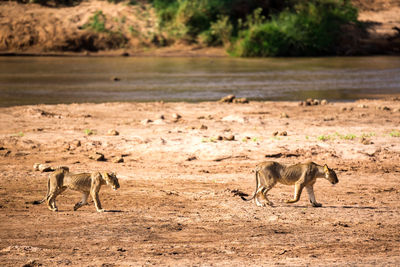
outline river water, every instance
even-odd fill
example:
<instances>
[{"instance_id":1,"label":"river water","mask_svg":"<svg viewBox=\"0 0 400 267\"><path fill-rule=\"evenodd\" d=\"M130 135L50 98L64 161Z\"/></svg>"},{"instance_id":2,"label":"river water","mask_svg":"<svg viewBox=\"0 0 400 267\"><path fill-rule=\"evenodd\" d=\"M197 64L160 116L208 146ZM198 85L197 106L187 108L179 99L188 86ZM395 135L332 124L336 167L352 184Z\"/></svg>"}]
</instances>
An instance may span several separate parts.
<instances>
[{"instance_id":1,"label":"river water","mask_svg":"<svg viewBox=\"0 0 400 267\"><path fill-rule=\"evenodd\" d=\"M0 106L7 106L31 104L41 104L125 101L187 101L192 102L216 100L228 94L234 94L238 97L246 97L253 100L303 100L307 98L325 98L332 101L344 101L362 98L376 98L400 93L400 57L337 57L315 58L277 58L255 59L229 58L181 58L87 57L0 57ZM112 77L118 77L120 81L113 81Z\"/></svg>"}]
</instances>

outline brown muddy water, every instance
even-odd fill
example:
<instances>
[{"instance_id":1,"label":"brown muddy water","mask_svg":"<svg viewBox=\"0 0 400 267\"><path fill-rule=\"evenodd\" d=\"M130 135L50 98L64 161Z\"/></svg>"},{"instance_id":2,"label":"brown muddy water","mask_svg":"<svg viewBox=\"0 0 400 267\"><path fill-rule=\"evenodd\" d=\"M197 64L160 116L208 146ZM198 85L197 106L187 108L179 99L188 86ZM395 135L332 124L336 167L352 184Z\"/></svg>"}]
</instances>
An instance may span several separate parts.
<instances>
[{"instance_id":1,"label":"brown muddy water","mask_svg":"<svg viewBox=\"0 0 400 267\"><path fill-rule=\"evenodd\" d=\"M362 98L378 98L383 96L400 94L400 57L337 57L315 58L278 58L256 59L221 58L159 58L109 57L0 57L0 106L7 106L31 104L43 104L97 102L143 101L184 101L195 102L216 100L228 94L234 94L238 97L246 97L251 100L303 100L307 98L325 98L332 101L344 101ZM113 77L118 77L119 81L114 81Z\"/></svg>"}]
</instances>

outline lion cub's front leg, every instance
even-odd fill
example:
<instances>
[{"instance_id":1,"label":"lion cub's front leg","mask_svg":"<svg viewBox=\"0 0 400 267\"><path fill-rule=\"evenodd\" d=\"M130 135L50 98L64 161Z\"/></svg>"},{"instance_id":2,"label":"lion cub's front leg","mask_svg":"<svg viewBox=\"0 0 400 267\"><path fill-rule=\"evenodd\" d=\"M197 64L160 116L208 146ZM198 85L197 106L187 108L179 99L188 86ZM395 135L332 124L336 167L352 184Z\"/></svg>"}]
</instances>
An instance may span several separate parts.
<instances>
[{"instance_id":1,"label":"lion cub's front leg","mask_svg":"<svg viewBox=\"0 0 400 267\"><path fill-rule=\"evenodd\" d=\"M309 196L309 199L313 207L322 207L322 204L321 204L316 201L313 189L313 184L311 185L306 186L307 192Z\"/></svg>"}]
</instances>

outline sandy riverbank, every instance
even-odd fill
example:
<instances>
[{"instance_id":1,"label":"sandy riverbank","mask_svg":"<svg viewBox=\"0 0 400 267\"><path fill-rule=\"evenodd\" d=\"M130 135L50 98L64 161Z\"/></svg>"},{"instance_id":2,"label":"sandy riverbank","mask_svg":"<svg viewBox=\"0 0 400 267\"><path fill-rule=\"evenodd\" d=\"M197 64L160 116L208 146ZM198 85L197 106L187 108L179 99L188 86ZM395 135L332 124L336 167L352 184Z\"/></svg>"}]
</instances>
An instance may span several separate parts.
<instances>
[{"instance_id":1,"label":"sandy riverbank","mask_svg":"<svg viewBox=\"0 0 400 267\"><path fill-rule=\"evenodd\" d=\"M0 109L0 266L14 266L30 263L34 266L71 266L206 265L230 266L283 264L290 265L384 265L395 266L400 260L398 252L400 225L399 185L400 139L400 100L361 100L353 103L332 103L322 106L300 106L295 102L252 102L248 104L232 104L212 102L194 104L184 103L121 103L21 106ZM320 179L315 186L316 198L324 207L311 208L305 191L298 203L292 205L282 202L292 196L293 187L278 185L270 193L270 198L277 206L260 208L235 196L231 191L238 190L251 194L254 189L254 165L265 160L274 160L289 164L311 160L321 164L326 163L337 172L340 182L335 187ZM46 191L46 179L49 174L33 170L33 163L46 163L52 166L67 165L74 172L101 170L114 170L120 179L121 188L116 192L106 187L102 188L100 197L104 208L115 212L97 213L92 202L75 213L71 210L80 197L79 193L68 191L58 198L59 213L50 212L45 205L32 205L25 202L43 198ZM103 153L107 161L96 161L88 157L95 152ZM227 137L233 135L234 141L218 140L218 136ZM112 161L121 156L124 162L118 164ZM108 135L109 130L116 130L120 135ZM172 115L176 113L182 116L178 121Z\"/></svg>"}]
</instances>

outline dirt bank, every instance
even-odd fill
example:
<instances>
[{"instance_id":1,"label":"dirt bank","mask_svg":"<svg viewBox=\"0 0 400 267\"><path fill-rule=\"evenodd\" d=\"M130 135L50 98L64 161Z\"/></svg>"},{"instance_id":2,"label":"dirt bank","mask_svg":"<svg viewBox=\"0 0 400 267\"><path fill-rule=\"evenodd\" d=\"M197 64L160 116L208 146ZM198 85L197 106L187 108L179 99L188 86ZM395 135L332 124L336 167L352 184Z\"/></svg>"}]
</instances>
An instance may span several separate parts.
<instances>
[{"instance_id":1,"label":"dirt bank","mask_svg":"<svg viewBox=\"0 0 400 267\"><path fill-rule=\"evenodd\" d=\"M180 43L168 44L158 29L158 21L153 8L147 4L130 5L123 1L116 4L105 1L84 1L75 6L69 7L48 7L35 4L19 4L16 2L0 1L0 54L7 55L19 54L36 55L92 55L117 56L121 55L148 56L227 56L224 48L212 48ZM353 25L343 28L344 35L341 41L340 53L345 55L394 54L400 53L400 35L396 27L400 29L400 5L398 1L383 0L367 1L353 1L360 9L360 20L367 23L367 33L361 31Z\"/></svg>"},{"instance_id":2,"label":"dirt bank","mask_svg":"<svg viewBox=\"0 0 400 267\"><path fill-rule=\"evenodd\" d=\"M20 266L29 263L33 266L115 266L166 265L182 266L205 265L229 266L312 265L324 266L363 265L397 266L399 261L400 178L400 101L390 100L362 101L351 103L335 103L322 106L301 106L293 102L252 102L248 104L208 103L121 103L21 106L0 109L0 266ZM289 164L311 160L321 164L326 163L337 172L340 182L334 187L321 178L315 186L316 197L324 206L320 208L311 208L305 192L298 203L290 205L282 202L292 196L293 187L278 185L270 191L270 199L275 203L275 207L258 208L251 202L245 202L233 194L234 190L250 193L254 190L254 165L263 160L274 160ZM76 212L72 211L74 203L80 200L80 194L68 190L58 198L59 213L50 212L45 205L25 204L45 196L47 174L32 170L34 163L46 163L52 166L67 165L74 172L98 170L111 170L117 172L122 187L116 192L104 186L100 196L104 208L110 212L97 213L92 203ZM103 153L107 161L96 161L88 157L95 152ZM233 141L219 140L218 136L224 137L235 136ZM109 130L117 130L119 135L108 135ZM112 162L119 157L124 158L122 163ZM176 119L175 112L182 118Z\"/></svg>"}]
</instances>

